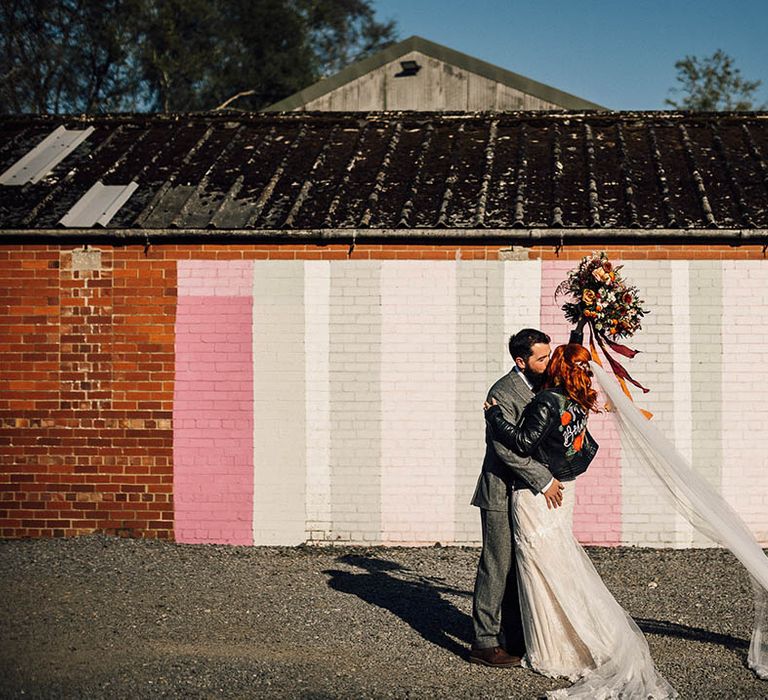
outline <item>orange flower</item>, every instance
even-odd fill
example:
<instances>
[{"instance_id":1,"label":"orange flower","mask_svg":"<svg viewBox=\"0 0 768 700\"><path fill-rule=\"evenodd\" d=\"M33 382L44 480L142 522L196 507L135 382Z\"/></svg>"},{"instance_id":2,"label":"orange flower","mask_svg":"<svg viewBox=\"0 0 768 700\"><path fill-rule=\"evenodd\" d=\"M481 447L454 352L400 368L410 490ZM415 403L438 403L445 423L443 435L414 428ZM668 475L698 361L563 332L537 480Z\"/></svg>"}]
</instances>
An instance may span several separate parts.
<instances>
[{"instance_id":1,"label":"orange flower","mask_svg":"<svg viewBox=\"0 0 768 700\"><path fill-rule=\"evenodd\" d=\"M564 426L568 425L571 422L572 416L569 411L565 411L561 416L561 424Z\"/></svg>"},{"instance_id":2,"label":"orange flower","mask_svg":"<svg viewBox=\"0 0 768 700\"><path fill-rule=\"evenodd\" d=\"M583 432L578 436L576 437L573 443L574 450L576 451L580 451L582 447L583 442L585 433Z\"/></svg>"}]
</instances>

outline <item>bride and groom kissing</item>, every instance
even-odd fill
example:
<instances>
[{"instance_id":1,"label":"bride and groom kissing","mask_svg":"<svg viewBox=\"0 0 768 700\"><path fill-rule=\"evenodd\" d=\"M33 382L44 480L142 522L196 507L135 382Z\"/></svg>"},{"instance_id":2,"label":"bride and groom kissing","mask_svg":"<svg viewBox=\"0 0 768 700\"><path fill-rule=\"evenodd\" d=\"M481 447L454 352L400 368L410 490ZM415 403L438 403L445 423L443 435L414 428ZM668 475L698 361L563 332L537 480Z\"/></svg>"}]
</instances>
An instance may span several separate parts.
<instances>
[{"instance_id":1,"label":"bride and groom kissing","mask_svg":"<svg viewBox=\"0 0 768 700\"><path fill-rule=\"evenodd\" d=\"M509 350L515 366L491 387L485 404L487 425L485 458L472 502L481 512L482 544L473 597L474 640L470 654L470 663L506 668L524 665L546 676L569 679L575 685L546 694L554 698L676 698L676 692L656 670L645 639L633 620L612 596L572 532L575 478L586 469L599 448L586 428L589 412L598 410L597 393L592 387L591 355L582 345L581 327L576 326L568 343L551 352L549 336L536 329L523 329L510 338Z\"/></svg>"}]
</instances>

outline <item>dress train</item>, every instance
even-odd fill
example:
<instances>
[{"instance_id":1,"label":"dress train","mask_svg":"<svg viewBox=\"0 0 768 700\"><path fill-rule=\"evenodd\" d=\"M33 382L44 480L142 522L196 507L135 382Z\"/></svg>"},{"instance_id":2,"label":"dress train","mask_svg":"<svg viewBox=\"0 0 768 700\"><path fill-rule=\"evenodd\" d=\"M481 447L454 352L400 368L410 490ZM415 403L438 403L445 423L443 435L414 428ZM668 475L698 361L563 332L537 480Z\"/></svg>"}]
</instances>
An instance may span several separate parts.
<instances>
[{"instance_id":1,"label":"dress train","mask_svg":"<svg viewBox=\"0 0 768 700\"><path fill-rule=\"evenodd\" d=\"M656 671L644 635L606 587L586 553L572 534L572 519L575 496L573 482L565 484L563 506L549 510L543 497L527 490L516 491L513 496L513 508L520 602L527 652L523 663L546 676L566 678L575 683L571 687L548 692L547 696L554 699L569 698L604 700L611 698L637 698L658 700L677 697L673 687Z\"/></svg>"}]
</instances>

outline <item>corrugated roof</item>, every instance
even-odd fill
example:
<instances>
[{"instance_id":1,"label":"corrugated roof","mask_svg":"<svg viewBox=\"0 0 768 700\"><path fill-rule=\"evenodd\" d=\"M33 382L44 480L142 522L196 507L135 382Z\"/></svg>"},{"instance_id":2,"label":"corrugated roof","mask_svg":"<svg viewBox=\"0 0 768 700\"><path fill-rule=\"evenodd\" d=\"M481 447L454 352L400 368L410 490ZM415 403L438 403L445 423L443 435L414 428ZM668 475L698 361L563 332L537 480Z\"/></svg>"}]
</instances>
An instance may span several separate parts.
<instances>
[{"instance_id":1,"label":"corrugated roof","mask_svg":"<svg viewBox=\"0 0 768 700\"><path fill-rule=\"evenodd\" d=\"M136 182L135 191L110 220L105 231L262 231L271 234L322 236L324 231L380 231L382 236L417 235L483 235L481 231L558 230L563 239L592 232L622 229L691 236L698 231L743 231L768 229L768 114L622 113L320 113L91 117L9 117L0 119L0 170L17 161L55 127L95 128L91 136L43 181L18 187L0 187L0 228L8 232L51 230L98 181L109 187Z\"/></svg>"}]
</instances>

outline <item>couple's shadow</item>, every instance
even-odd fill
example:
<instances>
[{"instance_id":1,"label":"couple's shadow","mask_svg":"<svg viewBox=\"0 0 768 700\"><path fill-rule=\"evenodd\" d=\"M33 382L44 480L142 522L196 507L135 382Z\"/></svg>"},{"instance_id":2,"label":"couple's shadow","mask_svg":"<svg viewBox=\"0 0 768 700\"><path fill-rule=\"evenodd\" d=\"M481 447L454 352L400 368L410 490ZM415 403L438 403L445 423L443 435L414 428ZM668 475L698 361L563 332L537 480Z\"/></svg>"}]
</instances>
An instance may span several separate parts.
<instances>
[{"instance_id":1,"label":"couple's shadow","mask_svg":"<svg viewBox=\"0 0 768 700\"><path fill-rule=\"evenodd\" d=\"M661 620L657 620L635 617L634 620L644 634L654 634L664 636L668 636L695 641L720 645L734 651L746 651L749 647L749 641L727 634L715 632L702 628L688 626ZM741 654L745 659L747 654Z\"/></svg>"},{"instance_id":2,"label":"couple's shadow","mask_svg":"<svg viewBox=\"0 0 768 700\"><path fill-rule=\"evenodd\" d=\"M443 598L443 594L471 598L472 592L450 587L441 578L424 576L395 562L374 557L350 554L339 557L336 561L362 569L360 573L337 569L325 570L324 574L331 576L327 584L335 590L356 596L368 603L390 611L404 621L427 641L462 657L467 655L467 650L472 638L472 624L471 617Z\"/></svg>"},{"instance_id":3,"label":"couple's shadow","mask_svg":"<svg viewBox=\"0 0 768 700\"><path fill-rule=\"evenodd\" d=\"M340 592L353 595L370 604L388 610L402 620L429 642L463 658L467 657L472 638L472 618L442 597L446 594L471 600L472 592L451 587L442 578L424 576L395 562L377 557L349 554L340 557L335 561L361 569L360 573L333 568L322 572L329 577L328 586ZM635 618L636 623L644 633L721 645L740 654L745 662L749 642L743 639L705 629L659 620Z\"/></svg>"}]
</instances>

